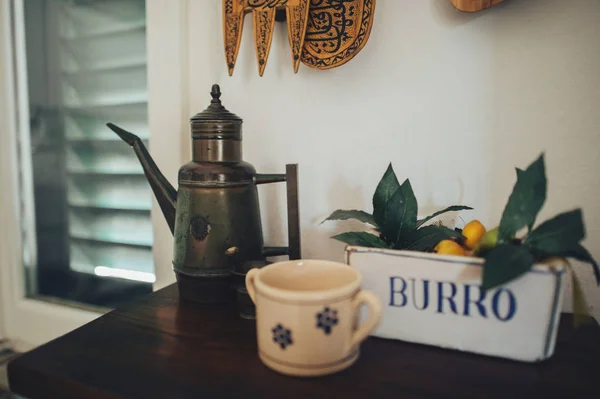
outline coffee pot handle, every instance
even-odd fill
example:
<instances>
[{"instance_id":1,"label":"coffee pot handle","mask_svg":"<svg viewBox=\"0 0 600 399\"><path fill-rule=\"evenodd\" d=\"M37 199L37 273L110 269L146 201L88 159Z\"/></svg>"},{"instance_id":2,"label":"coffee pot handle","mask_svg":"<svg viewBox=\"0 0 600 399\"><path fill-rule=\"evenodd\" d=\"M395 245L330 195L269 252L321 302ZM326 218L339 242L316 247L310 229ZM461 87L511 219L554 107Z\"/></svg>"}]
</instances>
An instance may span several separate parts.
<instances>
[{"instance_id":1,"label":"coffee pot handle","mask_svg":"<svg viewBox=\"0 0 600 399\"><path fill-rule=\"evenodd\" d=\"M381 302L377 296L371 292L362 290L355 297L352 302L352 307L354 314L358 317L358 313L363 304L368 307L368 319L354 331L351 341L351 348L357 347L363 341L373 332L380 322L382 310Z\"/></svg>"},{"instance_id":2,"label":"coffee pot handle","mask_svg":"<svg viewBox=\"0 0 600 399\"><path fill-rule=\"evenodd\" d=\"M287 192L288 240L288 247L263 247L263 255L267 257L273 256L288 255L290 260L301 259L301 244L299 214L298 187L298 164L286 164L286 174L256 174L256 184L266 184L280 182L286 182Z\"/></svg>"}]
</instances>

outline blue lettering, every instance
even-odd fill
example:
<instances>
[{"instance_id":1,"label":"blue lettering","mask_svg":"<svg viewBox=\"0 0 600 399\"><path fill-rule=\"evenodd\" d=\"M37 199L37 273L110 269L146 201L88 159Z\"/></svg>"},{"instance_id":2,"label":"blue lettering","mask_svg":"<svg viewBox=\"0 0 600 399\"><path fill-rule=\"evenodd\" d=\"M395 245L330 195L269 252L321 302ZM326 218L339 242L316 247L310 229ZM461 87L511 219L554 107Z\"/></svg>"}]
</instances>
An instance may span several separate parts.
<instances>
[{"instance_id":1,"label":"blue lettering","mask_svg":"<svg viewBox=\"0 0 600 399\"><path fill-rule=\"evenodd\" d=\"M510 290L502 288L497 290L492 299L492 309L494 314L499 320L503 321L507 321L513 318L515 314L516 310L516 299ZM500 315L499 304L501 296L504 291L508 296L508 309L505 315L503 316Z\"/></svg>"},{"instance_id":2,"label":"blue lettering","mask_svg":"<svg viewBox=\"0 0 600 399\"><path fill-rule=\"evenodd\" d=\"M420 309L417 305L416 292L416 281L413 277L411 280L412 284L412 291L413 303L416 309L420 310L424 310L428 307L429 299L429 281L427 280L423 280L423 305Z\"/></svg>"},{"instance_id":3,"label":"blue lettering","mask_svg":"<svg viewBox=\"0 0 600 399\"><path fill-rule=\"evenodd\" d=\"M438 306L437 313L443 313L443 299L447 299L451 309L454 314L457 314L456 305L454 301L454 297L457 292L457 288L455 284L451 283L438 282ZM444 284L449 284L451 288L451 295L447 297L444 297L443 292L443 288Z\"/></svg>"},{"instance_id":4,"label":"blue lettering","mask_svg":"<svg viewBox=\"0 0 600 399\"><path fill-rule=\"evenodd\" d=\"M406 282L403 278L399 277L390 277L390 301L389 306L401 307L405 306L407 302L407 298L404 292L405 292L407 286ZM402 289L397 290L395 286L395 281L399 279L402 283ZM396 301L396 295L402 295L402 303L397 305Z\"/></svg>"},{"instance_id":5,"label":"blue lettering","mask_svg":"<svg viewBox=\"0 0 600 399\"><path fill-rule=\"evenodd\" d=\"M465 285L464 305L464 309L463 316L470 316L470 303L475 304L480 315L486 318L486 310L485 306L481 303L485 298L486 294L484 290L479 286L479 298L475 301L471 301L470 292L470 288L473 288L469 285Z\"/></svg>"}]
</instances>

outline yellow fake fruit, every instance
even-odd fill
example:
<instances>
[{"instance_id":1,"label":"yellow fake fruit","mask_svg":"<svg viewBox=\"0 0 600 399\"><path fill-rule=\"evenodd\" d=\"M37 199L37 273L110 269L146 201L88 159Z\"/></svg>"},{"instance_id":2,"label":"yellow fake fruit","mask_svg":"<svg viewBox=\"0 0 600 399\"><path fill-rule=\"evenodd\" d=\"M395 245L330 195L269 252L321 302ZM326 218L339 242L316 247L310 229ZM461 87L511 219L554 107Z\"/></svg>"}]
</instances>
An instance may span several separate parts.
<instances>
[{"instance_id":1,"label":"yellow fake fruit","mask_svg":"<svg viewBox=\"0 0 600 399\"><path fill-rule=\"evenodd\" d=\"M462 230L462 234L466 239L464 245L469 249L474 249L482 238L486 233L486 230L482 223L477 220L473 220L466 225Z\"/></svg>"},{"instance_id":2,"label":"yellow fake fruit","mask_svg":"<svg viewBox=\"0 0 600 399\"><path fill-rule=\"evenodd\" d=\"M460 245L454 241L450 240L443 240L438 243L434 249L438 254L445 255L450 255L465 256L466 252L464 248Z\"/></svg>"}]
</instances>

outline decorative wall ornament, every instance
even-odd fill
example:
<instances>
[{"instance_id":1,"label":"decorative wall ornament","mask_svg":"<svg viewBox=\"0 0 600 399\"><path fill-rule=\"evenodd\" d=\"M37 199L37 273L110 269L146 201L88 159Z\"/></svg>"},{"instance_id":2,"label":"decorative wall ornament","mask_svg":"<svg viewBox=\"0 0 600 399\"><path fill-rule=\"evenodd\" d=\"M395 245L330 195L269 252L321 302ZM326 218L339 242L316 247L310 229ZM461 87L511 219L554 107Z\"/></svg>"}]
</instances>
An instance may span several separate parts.
<instances>
[{"instance_id":1,"label":"decorative wall ornament","mask_svg":"<svg viewBox=\"0 0 600 399\"><path fill-rule=\"evenodd\" d=\"M240 45L244 18L247 13L252 13L254 26L254 33L259 75L262 76L267 62L272 41L275 16L277 9L285 9L288 23L288 34L292 51L294 71L298 72L308 18L309 6L309 0L223 0L223 17L226 60L230 77L234 69Z\"/></svg>"},{"instance_id":2,"label":"decorative wall ornament","mask_svg":"<svg viewBox=\"0 0 600 399\"><path fill-rule=\"evenodd\" d=\"M310 0L310 12L301 60L305 65L319 69L328 69L343 65L349 61L360 52L368 40L373 23L376 0Z\"/></svg>"},{"instance_id":3,"label":"decorative wall ornament","mask_svg":"<svg viewBox=\"0 0 600 399\"><path fill-rule=\"evenodd\" d=\"M498 4L505 0L450 0L454 7L461 11L468 12L475 12L483 10Z\"/></svg>"}]
</instances>

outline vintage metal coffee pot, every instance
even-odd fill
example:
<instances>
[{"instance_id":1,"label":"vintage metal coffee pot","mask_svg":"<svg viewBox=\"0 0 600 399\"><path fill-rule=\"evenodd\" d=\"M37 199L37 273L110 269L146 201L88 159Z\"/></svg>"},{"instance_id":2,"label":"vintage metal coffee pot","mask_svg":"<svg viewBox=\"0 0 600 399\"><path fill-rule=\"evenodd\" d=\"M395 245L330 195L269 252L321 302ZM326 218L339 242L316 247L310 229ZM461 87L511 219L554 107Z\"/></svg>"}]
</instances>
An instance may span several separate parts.
<instances>
[{"instance_id":1,"label":"vintage metal coffee pot","mask_svg":"<svg viewBox=\"0 0 600 399\"><path fill-rule=\"evenodd\" d=\"M221 104L221 94L219 86L214 84L211 92L212 100L208 108L191 118L192 161L179 168L177 192L159 170L139 137L110 123L109 127L134 149L174 237L174 249L173 264L181 297L203 303L222 303L232 300L236 291L242 316L252 317L254 308L244 288L244 276L249 269L266 265L268 256L288 255L292 259L300 259L300 242L297 187L297 165L287 165L285 174L257 174L253 166L242 160L242 119L229 111ZM264 247L257 189L258 184L287 182L288 225L289 247Z\"/></svg>"}]
</instances>

